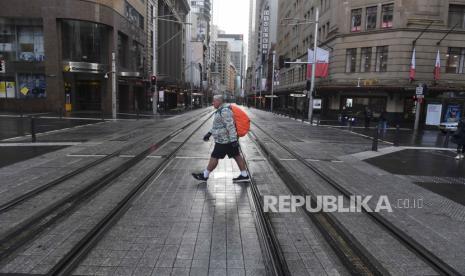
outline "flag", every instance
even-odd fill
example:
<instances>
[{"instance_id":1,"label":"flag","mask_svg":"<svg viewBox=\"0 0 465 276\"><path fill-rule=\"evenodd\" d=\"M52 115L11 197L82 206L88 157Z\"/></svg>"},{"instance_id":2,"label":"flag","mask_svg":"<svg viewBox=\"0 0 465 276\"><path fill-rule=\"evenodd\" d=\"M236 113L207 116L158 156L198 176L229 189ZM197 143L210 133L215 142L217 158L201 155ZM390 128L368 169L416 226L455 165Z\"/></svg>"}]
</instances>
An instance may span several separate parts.
<instances>
[{"instance_id":1,"label":"flag","mask_svg":"<svg viewBox=\"0 0 465 276\"><path fill-rule=\"evenodd\" d=\"M413 50L411 62L410 68L410 72L409 77L410 77L410 81L414 81L415 80L416 68L416 49L414 48Z\"/></svg>"},{"instance_id":2,"label":"flag","mask_svg":"<svg viewBox=\"0 0 465 276\"><path fill-rule=\"evenodd\" d=\"M440 58L440 53L438 49L436 60L434 72L434 80L439 80L440 78L441 63Z\"/></svg>"},{"instance_id":3,"label":"flag","mask_svg":"<svg viewBox=\"0 0 465 276\"><path fill-rule=\"evenodd\" d=\"M328 76L329 62L329 51L327 51L323 49L318 47L317 49L316 60L316 66L315 77L323 77L323 78ZM312 49L308 49L308 57L307 74L307 78L310 79L311 77L312 71L313 57L314 53Z\"/></svg>"}]
</instances>

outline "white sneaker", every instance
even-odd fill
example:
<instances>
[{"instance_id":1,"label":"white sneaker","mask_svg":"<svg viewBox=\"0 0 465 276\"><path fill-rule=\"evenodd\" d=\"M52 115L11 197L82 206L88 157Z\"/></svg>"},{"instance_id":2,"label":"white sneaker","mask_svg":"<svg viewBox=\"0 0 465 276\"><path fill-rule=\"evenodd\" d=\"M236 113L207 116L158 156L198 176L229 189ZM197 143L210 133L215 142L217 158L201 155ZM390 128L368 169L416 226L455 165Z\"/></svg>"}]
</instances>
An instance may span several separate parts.
<instances>
[{"instance_id":1,"label":"white sneaker","mask_svg":"<svg viewBox=\"0 0 465 276\"><path fill-rule=\"evenodd\" d=\"M464 155L462 154L458 154L455 158L456 160L460 160L464 158Z\"/></svg>"}]
</instances>

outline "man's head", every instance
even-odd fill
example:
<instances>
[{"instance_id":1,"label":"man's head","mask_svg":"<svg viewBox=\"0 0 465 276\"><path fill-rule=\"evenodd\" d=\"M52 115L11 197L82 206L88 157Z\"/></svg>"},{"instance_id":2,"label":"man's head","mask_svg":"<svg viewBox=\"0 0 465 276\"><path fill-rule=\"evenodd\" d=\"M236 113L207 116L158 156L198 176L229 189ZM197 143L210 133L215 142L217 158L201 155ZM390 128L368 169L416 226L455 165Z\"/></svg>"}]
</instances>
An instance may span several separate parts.
<instances>
[{"instance_id":1,"label":"man's head","mask_svg":"<svg viewBox=\"0 0 465 276\"><path fill-rule=\"evenodd\" d=\"M213 100L213 105L215 109L218 109L223 103L224 102L223 97L222 95L214 95Z\"/></svg>"}]
</instances>

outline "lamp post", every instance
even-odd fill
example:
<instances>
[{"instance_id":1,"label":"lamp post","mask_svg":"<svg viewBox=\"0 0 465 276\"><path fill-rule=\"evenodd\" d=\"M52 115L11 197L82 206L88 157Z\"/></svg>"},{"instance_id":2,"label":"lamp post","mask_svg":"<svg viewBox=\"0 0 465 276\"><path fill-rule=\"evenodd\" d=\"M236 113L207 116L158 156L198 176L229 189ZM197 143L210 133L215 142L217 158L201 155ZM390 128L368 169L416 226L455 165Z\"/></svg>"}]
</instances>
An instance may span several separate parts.
<instances>
[{"instance_id":1,"label":"lamp post","mask_svg":"<svg viewBox=\"0 0 465 276\"><path fill-rule=\"evenodd\" d=\"M277 51L273 50L273 57L272 74L271 92L271 100L270 111L273 112L274 95L274 91L275 75L275 68L276 56L276 52Z\"/></svg>"}]
</instances>

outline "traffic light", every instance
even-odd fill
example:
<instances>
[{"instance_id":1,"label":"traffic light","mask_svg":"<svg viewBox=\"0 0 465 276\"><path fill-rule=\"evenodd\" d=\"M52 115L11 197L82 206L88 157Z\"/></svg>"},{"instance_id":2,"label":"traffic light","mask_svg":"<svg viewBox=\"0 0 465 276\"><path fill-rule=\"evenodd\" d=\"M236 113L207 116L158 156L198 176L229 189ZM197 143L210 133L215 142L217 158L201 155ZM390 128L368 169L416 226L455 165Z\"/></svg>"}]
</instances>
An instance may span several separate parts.
<instances>
[{"instance_id":1,"label":"traffic light","mask_svg":"<svg viewBox=\"0 0 465 276\"><path fill-rule=\"evenodd\" d=\"M154 74L152 77L151 75L151 85L154 86L155 86L157 82L157 78Z\"/></svg>"}]
</instances>

